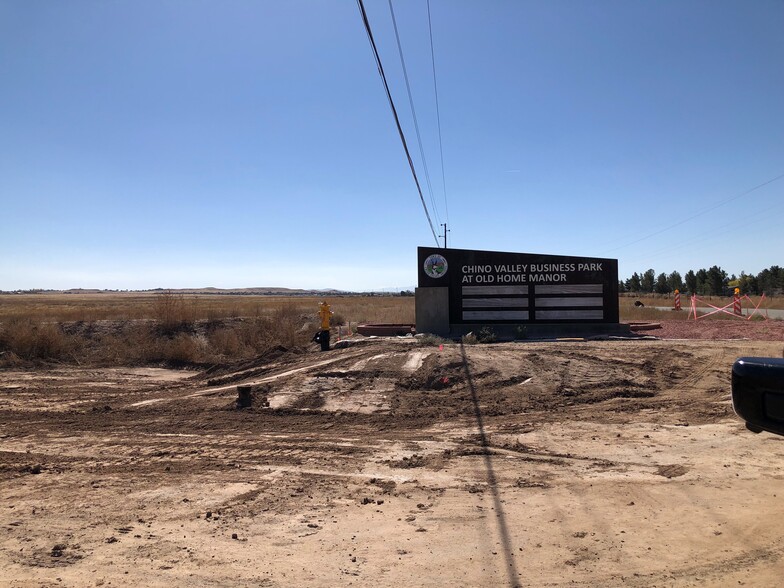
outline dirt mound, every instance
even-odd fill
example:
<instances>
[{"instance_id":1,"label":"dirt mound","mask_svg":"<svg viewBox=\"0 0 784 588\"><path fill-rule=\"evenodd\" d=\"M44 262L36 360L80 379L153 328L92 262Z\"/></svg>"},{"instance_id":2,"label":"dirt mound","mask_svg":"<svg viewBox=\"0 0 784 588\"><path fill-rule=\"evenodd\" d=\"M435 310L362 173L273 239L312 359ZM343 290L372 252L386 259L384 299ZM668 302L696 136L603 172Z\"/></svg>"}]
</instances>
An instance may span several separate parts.
<instances>
[{"instance_id":1,"label":"dirt mound","mask_svg":"<svg viewBox=\"0 0 784 588\"><path fill-rule=\"evenodd\" d=\"M220 386L243 381L260 376L269 372L281 363L290 362L306 350L297 347L291 349L278 345L251 359L212 365L202 372L194 376L193 380L205 380L208 386Z\"/></svg>"},{"instance_id":2,"label":"dirt mound","mask_svg":"<svg viewBox=\"0 0 784 588\"><path fill-rule=\"evenodd\" d=\"M513 351L503 346L473 346L467 349L465 359L459 357L458 349L430 356L416 372L400 380L390 398L392 415L439 418L474 415L478 411L485 415L500 416L546 412L550 414L571 411L576 406L606 404L606 411L629 411L661 404L657 397L688 375L684 368L688 363L691 354L662 348L647 350L644 357L636 360L625 354L621 357L609 346L599 354L594 347L589 352L579 345L549 344L530 344Z\"/></svg>"}]
</instances>

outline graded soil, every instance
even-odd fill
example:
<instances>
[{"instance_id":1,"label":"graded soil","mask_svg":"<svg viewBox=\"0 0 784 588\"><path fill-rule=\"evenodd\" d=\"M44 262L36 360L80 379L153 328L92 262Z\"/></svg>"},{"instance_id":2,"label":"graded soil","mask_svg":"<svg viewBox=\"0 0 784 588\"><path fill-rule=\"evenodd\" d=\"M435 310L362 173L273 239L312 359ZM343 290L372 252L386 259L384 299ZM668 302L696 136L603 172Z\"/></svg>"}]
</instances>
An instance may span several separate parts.
<instances>
[{"instance_id":1,"label":"graded soil","mask_svg":"<svg viewBox=\"0 0 784 588\"><path fill-rule=\"evenodd\" d=\"M357 340L344 349L296 353L280 348L254 360L197 371L144 368L91 369L59 366L0 370L0 585L7 586L446 586L778 586L784 567L783 437L750 433L733 413L729 398L731 365L738 356L782 356L782 340L654 340L425 345L410 337ZM236 403L238 384L252 385L252 407L238 410Z\"/></svg>"}]
</instances>

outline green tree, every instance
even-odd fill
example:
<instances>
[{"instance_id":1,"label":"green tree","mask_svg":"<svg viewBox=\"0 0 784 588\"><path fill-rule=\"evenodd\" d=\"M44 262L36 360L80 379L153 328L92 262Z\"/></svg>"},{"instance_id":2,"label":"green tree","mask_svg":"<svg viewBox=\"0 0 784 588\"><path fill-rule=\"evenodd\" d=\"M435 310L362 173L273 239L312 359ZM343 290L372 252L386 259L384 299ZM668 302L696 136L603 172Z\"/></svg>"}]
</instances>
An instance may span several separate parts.
<instances>
[{"instance_id":1,"label":"green tree","mask_svg":"<svg viewBox=\"0 0 784 588\"><path fill-rule=\"evenodd\" d=\"M693 295L697 293L697 278L695 273L693 270L689 270L685 275L685 286L689 293Z\"/></svg>"},{"instance_id":2,"label":"green tree","mask_svg":"<svg viewBox=\"0 0 784 588\"><path fill-rule=\"evenodd\" d=\"M708 273L705 269L701 269L696 272L697 285L696 286L696 292L701 295L705 295L709 293L708 288Z\"/></svg>"},{"instance_id":3,"label":"green tree","mask_svg":"<svg viewBox=\"0 0 784 588\"><path fill-rule=\"evenodd\" d=\"M784 288L784 268L777 266L771 266L770 268L762 270L757 276L758 287L760 291L768 295L772 295L780 293Z\"/></svg>"},{"instance_id":4,"label":"green tree","mask_svg":"<svg viewBox=\"0 0 784 588\"><path fill-rule=\"evenodd\" d=\"M673 271L667 278L667 284L671 291L678 290L682 292L684 288L683 281L679 272Z\"/></svg>"},{"instance_id":5,"label":"green tree","mask_svg":"<svg viewBox=\"0 0 784 588\"><path fill-rule=\"evenodd\" d=\"M654 289L656 293L661 294L668 294L671 290L667 281L667 275L662 272L656 278Z\"/></svg>"},{"instance_id":6,"label":"green tree","mask_svg":"<svg viewBox=\"0 0 784 588\"><path fill-rule=\"evenodd\" d=\"M760 293L757 278L756 276L745 274L745 272L741 272L740 276L738 279L738 286L741 290L741 293L746 294L758 295Z\"/></svg>"},{"instance_id":7,"label":"green tree","mask_svg":"<svg viewBox=\"0 0 784 588\"><path fill-rule=\"evenodd\" d=\"M645 293L652 293L654 289L655 283L655 273L653 269L648 269L643 275L641 279L641 291Z\"/></svg>"},{"instance_id":8,"label":"green tree","mask_svg":"<svg viewBox=\"0 0 784 588\"><path fill-rule=\"evenodd\" d=\"M725 295L727 288L728 278L727 273L718 266L713 266L707 271L708 277L707 282L710 295Z\"/></svg>"},{"instance_id":9,"label":"green tree","mask_svg":"<svg viewBox=\"0 0 784 588\"><path fill-rule=\"evenodd\" d=\"M627 287L627 291L637 293L641 291L641 282L639 274L636 272L634 272L627 282L626 289Z\"/></svg>"}]
</instances>

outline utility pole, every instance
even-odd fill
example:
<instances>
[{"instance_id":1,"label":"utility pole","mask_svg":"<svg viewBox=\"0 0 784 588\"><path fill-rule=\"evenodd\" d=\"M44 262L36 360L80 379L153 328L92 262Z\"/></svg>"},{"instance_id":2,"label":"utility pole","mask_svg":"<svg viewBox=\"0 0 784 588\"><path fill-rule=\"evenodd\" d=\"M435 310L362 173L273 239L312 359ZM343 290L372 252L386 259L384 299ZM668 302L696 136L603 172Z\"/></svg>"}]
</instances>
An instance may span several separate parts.
<instances>
[{"instance_id":1,"label":"utility pole","mask_svg":"<svg viewBox=\"0 0 784 588\"><path fill-rule=\"evenodd\" d=\"M444 249L448 248L447 247L447 233L452 231L447 229L447 223L440 223L442 224L440 225L444 227L444 234L440 236L443 237L444 241Z\"/></svg>"}]
</instances>

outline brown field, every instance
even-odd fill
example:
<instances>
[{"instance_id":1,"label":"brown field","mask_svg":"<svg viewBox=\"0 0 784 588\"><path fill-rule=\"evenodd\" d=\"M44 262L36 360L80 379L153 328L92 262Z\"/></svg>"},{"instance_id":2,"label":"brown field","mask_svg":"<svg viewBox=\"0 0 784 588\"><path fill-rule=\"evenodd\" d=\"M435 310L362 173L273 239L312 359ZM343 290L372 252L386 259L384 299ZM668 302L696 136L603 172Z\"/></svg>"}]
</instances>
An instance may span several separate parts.
<instances>
[{"instance_id":1,"label":"brown field","mask_svg":"<svg viewBox=\"0 0 784 588\"><path fill-rule=\"evenodd\" d=\"M414 297L386 296L285 296L178 294L132 293L71 294L48 293L16 295L0 294L0 322L19 318L50 321L128 320L157 318L160 313L161 300L173 297L182 303L183 316L191 320L243 317L259 317L281 309L295 309L299 312L315 314L319 301L327 299L337 315L353 322L414 323ZM654 295L638 296L624 293L619 299L622 320L636 320L634 302L639 299L647 307L665 307L673 305L673 295ZM766 297L761 308L784 309L784 297ZM723 306L731 301L728 297L700 297L716 306ZM688 308L688 296L683 295L682 306ZM751 297L756 305L761 297Z\"/></svg>"},{"instance_id":2,"label":"brown field","mask_svg":"<svg viewBox=\"0 0 784 588\"><path fill-rule=\"evenodd\" d=\"M172 293L49 293L45 294L0 295L0 365L21 365L25 362L54 361L80 365L151 365L173 367L203 367L230 360L249 359L281 345L288 349L304 347L318 327L316 311L323 297L303 296L261 296L257 295ZM333 309L333 325L343 325L342 334L354 329L358 323L414 323L414 297L401 296L333 296L327 297ZM670 304L665 296L642 298L645 308L634 307L636 298L624 295L620 299L621 322L655 321L687 321L688 309L678 312L654 309ZM708 317L710 321L733 321L732 317L721 314ZM766 308L778 308L782 301L774 298L766 301ZM712 301L717 304L727 302L718 298Z\"/></svg>"},{"instance_id":3,"label":"brown field","mask_svg":"<svg viewBox=\"0 0 784 588\"><path fill-rule=\"evenodd\" d=\"M28 361L56 361L82 365L137 365L200 366L235 359L248 359L281 345L287 348L297 348L306 345L317 328L317 309L322 298L289 296L207 295L112 293L108 294L41 294L0 296L0 355L0 366ZM413 297L373 296L334 296L329 298L334 315L332 324L354 329L359 322L414 323Z\"/></svg>"},{"instance_id":4,"label":"brown field","mask_svg":"<svg viewBox=\"0 0 784 588\"><path fill-rule=\"evenodd\" d=\"M388 296L331 296L325 297L281 296L131 293L79 294L50 294L0 295L0 322L16 319L25 319L41 321L77 321L159 319L166 313L167 308L175 307L180 320L204 320L241 317L252 318L267 316L277 311L295 311L299 313L315 315L322 300L327 298L334 312L338 317L355 322L414 322L414 302L412 297Z\"/></svg>"},{"instance_id":5,"label":"brown field","mask_svg":"<svg viewBox=\"0 0 784 588\"><path fill-rule=\"evenodd\" d=\"M8 344L8 327L32 348L56 337L72 357L3 359L0 380L0 586L445 586L777 586L784 568L784 497L780 497L784 438L749 433L733 414L729 399L731 363L741 355L782 356L784 321L664 321L660 334L684 340L529 342L467 345L428 338L352 339L350 346L321 353L309 341L317 299L199 298L110 296L105 307L92 295L54 305L42 297L28 307L0 298L4 344ZM412 298L329 298L345 321L413 322ZM182 346L182 370L172 357L145 356L138 348L159 345L159 353ZM239 410L235 402L239 383L252 386L253 407ZM188 360L191 341L206 362Z\"/></svg>"},{"instance_id":6,"label":"brown field","mask_svg":"<svg viewBox=\"0 0 784 588\"><path fill-rule=\"evenodd\" d=\"M16 320L55 322L91 322L103 320L127 321L143 319L165 321L175 320L179 321L214 320L230 318L264 318L280 312L315 316L320 302L325 298L331 304L337 324L369 322L414 323L414 298L397 296L280 296L155 293L102 293L72 294L48 293L18 295L0 294L0 323ZM680 313L660 311L650 307L667 307L673 305L673 297L669 295L656 295L638 296L624 294L618 299L622 321L631 321L662 318L676 320L685 319L687 312ZM784 309L784 297L766 297L760 309ZM725 297L703 297L713 305L722 306L731 301ZM688 309L688 296L682 296L682 308ZM638 300L645 304L645 308L636 308L633 303ZM754 304L761 299L753 296Z\"/></svg>"}]
</instances>

